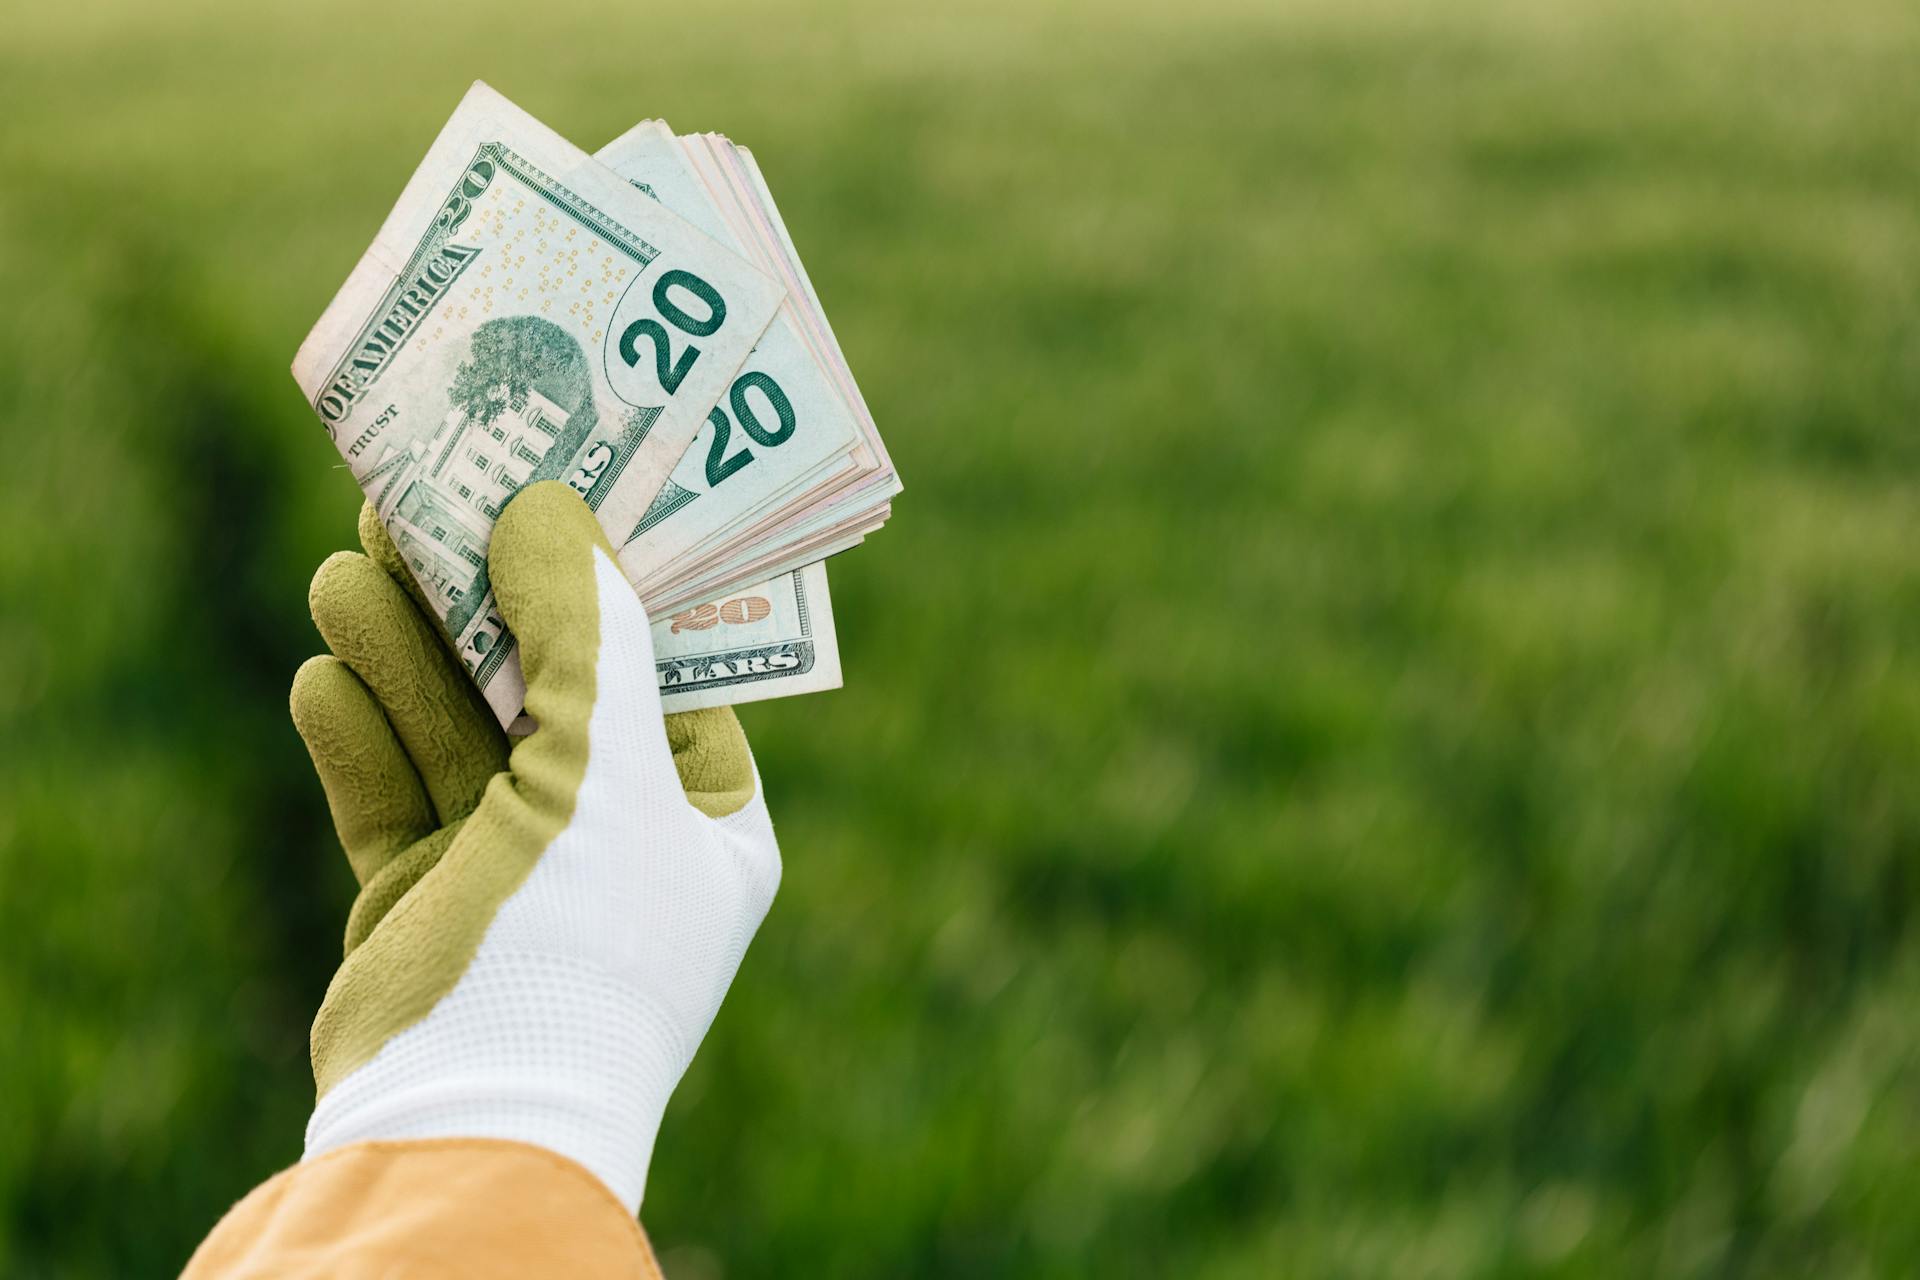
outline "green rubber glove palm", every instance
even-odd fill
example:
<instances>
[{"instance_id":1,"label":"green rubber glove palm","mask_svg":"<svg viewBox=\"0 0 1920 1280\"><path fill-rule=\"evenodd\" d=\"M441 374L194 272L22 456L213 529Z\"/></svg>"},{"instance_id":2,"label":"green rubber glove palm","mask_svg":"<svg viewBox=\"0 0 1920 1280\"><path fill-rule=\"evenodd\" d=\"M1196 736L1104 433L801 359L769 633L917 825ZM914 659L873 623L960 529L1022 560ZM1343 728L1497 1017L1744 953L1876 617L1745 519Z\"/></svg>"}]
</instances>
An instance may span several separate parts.
<instances>
[{"instance_id":1,"label":"green rubber glove palm","mask_svg":"<svg viewBox=\"0 0 1920 1280\"><path fill-rule=\"evenodd\" d=\"M511 745L445 644L395 548L369 509L360 520L365 555L335 554L318 571L310 595L314 619L332 654L309 660L296 676L290 702L361 890L348 919L345 957L313 1026L312 1053L319 1100L308 1131L307 1155L368 1138L499 1137L536 1143L581 1162L637 1208L661 1111L711 1020L778 885L779 857L746 742L730 709L661 717L647 622L590 511L564 484L532 485L511 503L494 530L488 564L497 602L520 647L535 732Z\"/></svg>"}]
</instances>

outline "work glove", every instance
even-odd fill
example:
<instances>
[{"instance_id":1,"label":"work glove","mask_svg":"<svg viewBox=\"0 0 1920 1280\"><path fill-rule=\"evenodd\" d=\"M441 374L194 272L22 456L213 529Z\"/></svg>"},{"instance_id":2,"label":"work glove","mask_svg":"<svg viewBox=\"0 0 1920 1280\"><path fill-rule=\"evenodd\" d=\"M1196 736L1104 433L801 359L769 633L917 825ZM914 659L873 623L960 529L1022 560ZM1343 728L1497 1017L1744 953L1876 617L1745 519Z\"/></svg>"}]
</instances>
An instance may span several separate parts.
<instances>
[{"instance_id":1,"label":"work glove","mask_svg":"<svg viewBox=\"0 0 1920 1280\"><path fill-rule=\"evenodd\" d=\"M345 956L313 1025L311 1046L318 1100L306 1133L306 1158L358 1141L474 1137L533 1143L580 1163L637 1212L663 1108L712 1021L779 883L780 859L751 754L730 708L662 716L648 621L590 510L566 485L546 481L517 494L494 528L487 562L498 608L519 645L534 733L510 744L425 611L403 561L370 509L360 520L366 556L338 553L321 566L310 591L311 612L331 654L307 661L294 680L290 709L327 795L336 829L361 889L346 926Z\"/></svg>"}]
</instances>

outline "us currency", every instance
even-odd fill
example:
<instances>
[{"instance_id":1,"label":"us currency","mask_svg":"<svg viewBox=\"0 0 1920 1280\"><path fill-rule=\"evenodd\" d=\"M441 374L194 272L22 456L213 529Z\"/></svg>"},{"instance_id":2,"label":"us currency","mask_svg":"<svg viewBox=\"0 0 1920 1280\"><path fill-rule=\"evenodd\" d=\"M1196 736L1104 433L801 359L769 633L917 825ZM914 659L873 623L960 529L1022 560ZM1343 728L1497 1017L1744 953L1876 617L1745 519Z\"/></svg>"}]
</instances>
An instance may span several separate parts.
<instances>
[{"instance_id":1,"label":"us currency","mask_svg":"<svg viewBox=\"0 0 1920 1280\"><path fill-rule=\"evenodd\" d=\"M721 589L724 583L769 575L849 547L885 522L892 497L901 490L898 477L772 196L750 152L717 134L698 134L677 139L686 157L744 240L757 250L756 262L784 283L817 366L838 384L862 432L862 442L849 457L853 469L827 477L800 494L766 504L745 520L677 559L670 587L654 583L656 602L668 607Z\"/></svg>"},{"instance_id":2,"label":"us currency","mask_svg":"<svg viewBox=\"0 0 1920 1280\"><path fill-rule=\"evenodd\" d=\"M806 484L826 467L842 471L861 438L853 413L827 371L813 358L800 331L801 321L790 292L755 348L621 548L620 565L635 583L645 583L688 557L689 551ZM729 225L710 193L701 185L669 128L656 121L642 123L596 153L596 158L670 210L745 257L752 252Z\"/></svg>"},{"instance_id":3,"label":"us currency","mask_svg":"<svg viewBox=\"0 0 1920 1280\"><path fill-rule=\"evenodd\" d=\"M484 557L493 522L516 490L541 479L562 479L584 496L617 546L633 530L778 309L784 288L764 272L644 195L489 88L477 82L434 142L374 241L301 347L293 374L442 619L457 652L503 725L519 714L525 693L512 638L493 603Z\"/></svg>"},{"instance_id":4,"label":"us currency","mask_svg":"<svg viewBox=\"0 0 1920 1280\"><path fill-rule=\"evenodd\" d=\"M597 153L611 167L747 256L786 285L787 298L735 386L751 418L717 405L661 495L621 554L621 563L651 609L672 608L762 578L777 575L853 545L882 522L899 482L770 195L748 153L715 134L675 137L661 121L639 125ZM763 377L781 392L776 432L765 432L767 414L748 384ZM731 176L714 156L735 162Z\"/></svg>"},{"instance_id":5,"label":"us currency","mask_svg":"<svg viewBox=\"0 0 1920 1280\"><path fill-rule=\"evenodd\" d=\"M756 585L657 619L650 628L662 708L669 713L770 699L839 688L843 681L825 564L817 562ZM507 729L514 734L531 733L537 725L524 712Z\"/></svg>"},{"instance_id":6,"label":"us currency","mask_svg":"<svg viewBox=\"0 0 1920 1280\"><path fill-rule=\"evenodd\" d=\"M653 624L657 676L665 710L680 711L840 687L841 675L834 623L823 563L811 564L733 596L676 613Z\"/></svg>"}]
</instances>

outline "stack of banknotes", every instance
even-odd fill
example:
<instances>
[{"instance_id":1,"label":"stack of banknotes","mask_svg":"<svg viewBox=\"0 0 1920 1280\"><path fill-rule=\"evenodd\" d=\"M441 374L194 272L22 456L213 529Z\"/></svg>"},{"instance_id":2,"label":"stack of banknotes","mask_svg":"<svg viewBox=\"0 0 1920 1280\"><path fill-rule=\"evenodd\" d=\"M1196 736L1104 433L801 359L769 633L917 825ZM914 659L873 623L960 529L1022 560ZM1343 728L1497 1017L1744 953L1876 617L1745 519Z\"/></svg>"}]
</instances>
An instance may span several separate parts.
<instances>
[{"instance_id":1,"label":"stack of banknotes","mask_svg":"<svg viewBox=\"0 0 1920 1280\"><path fill-rule=\"evenodd\" d=\"M718 134L675 135L664 122L646 121L590 156L478 82L428 150L375 239L299 350L292 372L443 623L448 637L503 725L526 730L518 654L489 591L485 554L492 525L519 487L553 478L573 486L596 513L653 622L657 676L667 710L684 710L838 687L840 668L824 561L884 524L900 482L754 156Z\"/></svg>"}]
</instances>

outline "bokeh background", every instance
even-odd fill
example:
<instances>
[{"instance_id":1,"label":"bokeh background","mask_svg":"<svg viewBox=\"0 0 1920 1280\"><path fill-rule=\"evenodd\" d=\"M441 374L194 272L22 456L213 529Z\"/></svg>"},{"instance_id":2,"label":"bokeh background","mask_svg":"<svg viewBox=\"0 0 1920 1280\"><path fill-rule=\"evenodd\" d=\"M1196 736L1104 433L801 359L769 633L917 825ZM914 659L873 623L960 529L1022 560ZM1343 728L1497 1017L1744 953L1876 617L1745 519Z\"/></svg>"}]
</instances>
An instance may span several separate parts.
<instances>
[{"instance_id":1,"label":"bokeh background","mask_svg":"<svg viewBox=\"0 0 1920 1280\"><path fill-rule=\"evenodd\" d=\"M228 1203L297 1154L310 1097L305 1028L334 964L351 884L284 706L290 673L319 644L304 611L311 569L351 540L358 496L286 373L291 355L471 78L483 77L589 149L646 115L735 135L760 156L908 485L889 528L833 568L847 689L745 710L787 854L784 890L661 1135L645 1213L672 1276L1873 1276L1920 1270L1920 151L1920 11L1907 0L1660 3L1368 0L642 6L485 0L454 6L95 0L10 10L0 46L0 1275L57 1278L170 1275Z\"/></svg>"}]
</instances>

